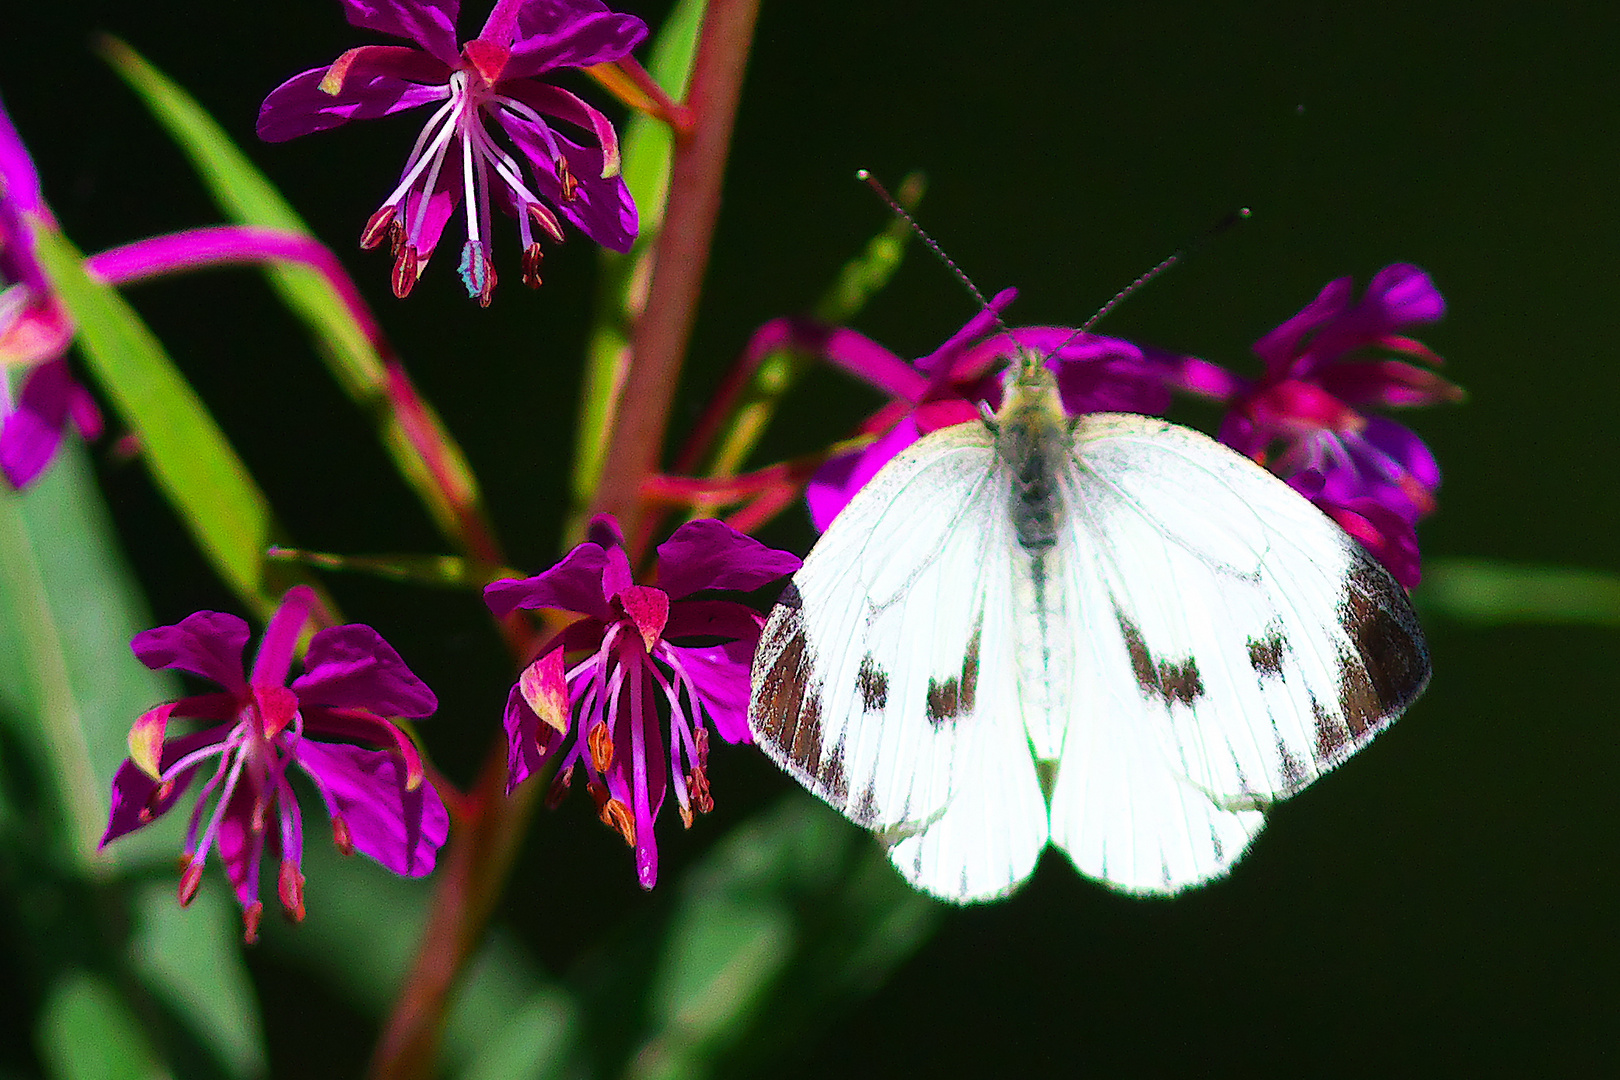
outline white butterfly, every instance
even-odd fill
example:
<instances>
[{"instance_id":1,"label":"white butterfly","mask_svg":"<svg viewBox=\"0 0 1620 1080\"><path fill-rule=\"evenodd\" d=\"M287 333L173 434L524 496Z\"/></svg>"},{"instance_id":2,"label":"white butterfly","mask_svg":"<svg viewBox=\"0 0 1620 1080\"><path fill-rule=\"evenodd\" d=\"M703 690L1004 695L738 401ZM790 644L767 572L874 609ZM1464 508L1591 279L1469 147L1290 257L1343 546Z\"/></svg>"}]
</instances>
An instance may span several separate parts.
<instances>
[{"instance_id":1,"label":"white butterfly","mask_svg":"<svg viewBox=\"0 0 1620 1080\"><path fill-rule=\"evenodd\" d=\"M1038 357L1025 356L996 418L935 431L892 460L849 503L817 543L772 612L753 665L749 723L758 745L811 791L882 839L901 874L922 891L960 903L1004 896L1029 876L1048 840L1064 850L1081 873L1130 893L1172 893L1227 873L1262 827L1264 810L1347 758L1397 717L1424 689L1431 671L1426 646L1405 592L1380 565L1311 503L1255 463L1196 431L1126 413L1064 417L1053 377Z\"/></svg>"}]
</instances>

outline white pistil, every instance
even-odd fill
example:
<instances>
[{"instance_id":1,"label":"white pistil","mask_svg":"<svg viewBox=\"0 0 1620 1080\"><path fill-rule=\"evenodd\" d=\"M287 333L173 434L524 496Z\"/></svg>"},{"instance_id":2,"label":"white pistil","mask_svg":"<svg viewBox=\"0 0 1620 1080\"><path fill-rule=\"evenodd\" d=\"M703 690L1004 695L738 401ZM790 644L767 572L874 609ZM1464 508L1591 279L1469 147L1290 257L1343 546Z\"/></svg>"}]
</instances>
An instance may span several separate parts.
<instances>
[{"instance_id":1,"label":"white pistil","mask_svg":"<svg viewBox=\"0 0 1620 1080\"><path fill-rule=\"evenodd\" d=\"M482 185L475 185L475 174L473 158L474 150L474 140L470 135L478 131L480 126L474 118L471 124L463 123L462 154L462 165L468 241L475 245L480 245L479 215L477 211L477 194Z\"/></svg>"},{"instance_id":2,"label":"white pistil","mask_svg":"<svg viewBox=\"0 0 1620 1080\"><path fill-rule=\"evenodd\" d=\"M395 205L399 203L427 165L429 155L435 152L454 130L453 121L446 121L443 126L435 130L435 125L456 107L458 101L454 97L437 110L424 126L408 159L406 170L401 180L382 205ZM425 153L424 149L431 133L433 137L433 144Z\"/></svg>"}]
</instances>

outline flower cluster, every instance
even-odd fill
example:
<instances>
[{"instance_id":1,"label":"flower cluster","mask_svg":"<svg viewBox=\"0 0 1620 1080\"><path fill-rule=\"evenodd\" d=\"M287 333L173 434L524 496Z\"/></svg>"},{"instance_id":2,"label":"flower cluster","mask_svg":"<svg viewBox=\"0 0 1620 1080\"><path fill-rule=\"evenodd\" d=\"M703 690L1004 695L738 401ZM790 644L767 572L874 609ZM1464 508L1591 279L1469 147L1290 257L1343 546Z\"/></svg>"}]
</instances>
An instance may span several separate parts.
<instances>
[{"instance_id":1,"label":"flower cluster","mask_svg":"<svg viewBox=\"0 0 1620 1080\"><path fill-rule=\"evenodd\" d=\"M509 749L508 791L552 760L557 770L549 799L555 804L581 766L600 816L634 848L638 882L649 890L657 881L657 851L652 828L670 787L685 825L712 806L707 778L708 720L727 743L750 741L746 718L751 660L763 621L753 607L718 594L752 591L796 570L801 561L710 519L686 523L657 549L656 586L635 584L616 524L606 517L594 521L589 539L573 548L559 563L535 577L496 581L484 591L487 605L501 617L518 608L562 610L584 616L557 635L525 669L509 694L505 717Z\"/></svg>"},{"instance_id":2,"label":"flower cluster","mask_svg":"<svg viewBox=\"0 0 1620 1080\"><path fill-rule=\"evenodd\" d=\"M1251 380L1196 362L1181 368L1184 387L1228 404L1219 439L1270 468L1315 503L1382 562L1404 586L1415 587L1421 574L1414 525L1434 508L1441 473L1431 451L1413 431L1385 417L1367 412L1370 407L1408 407L1460 400L1463 391L1430 369L1441 361L1427 346L1405 334L1410 328L1434 322L1444 314L1444 300L1426 272L1408 264L1392 264L1377 273L1358 302L1349 277L1330 282L1312 303L1255 343L1254 351L1264 364L1264 374Z\"/></svg>"},{"instance_id":3,"label":"flower cluster","mask_svg":"<svg viewBox=\"0 0 1620 1080\"><path fill-rule=\"evenodd\" d=\"M841 328L827 333L817 346L826 359L896 398L862 425L859 434L872 439L865 447L832 457L813 475L806 493L813 525L823 532L852 496L889 461L922 435L981 416L979 402L993 409L1000 406L1008 361L1024 350L1044 355L1055 374L1065 410L1072 415L1103 410L1160 414L1168 409L1171 398L1163 377L1168 359L1121 339L1078 333L1067 327L999 327L1000 313L1016 298L1016 291L1008 288L931 354L909 362L855 331Z\"/></svg>"},{"instance_id":4,"label":"flower cluster","mask_svg":"<svg viewBox=\"0 0 1620 1080\"><path fill-rule=\"evenodd\" d=\"M249 626L234 614L197 611L178 624L144 631L131 641L135 654L148 668L180 670L210 680L223 689L160 705L139 718L129 734L130 755L113 780L111 815L101 846L149 824L172 808L205 766L209 772L192 811L184 849L179 898L183 906L195 896L207 858L217 850L242 907L248 942L255 940L264 905L259 898L260 868L266 848L279 855L278 896L289 918L303 918L302 815L288 775L294 764L309 778L330 815L335 845L346 854L359 850L399 875L422 876L431 871L448 831L448 814L437 792L426 779L413 742L388 717L426 717L437 708L437 699L372 627L351 624L321 630L310 637L302 674L287 683L297 643L317 601L313 591L299 585L288 592L267 626L250 673L242 669ZM167 726L175 718L196 719L209 725L192 733L168 737Z\"/></svg>"},{"instance_id":5,"label":"flower cluster","mask_svg":"<svg viewBox=\"0 0 1620 1080\"><path fill-rule=\"evenodd\" d=\"M621 176L617 137L610 121L582 99L540 78L559 69L608 63L625 58L646 36L647 28L638 18L609 11L599 0L499 0L477 37L456 46L457 0L341 0L350 24L409 41L416 46L370 45L353 48L328 65L303 72L271 92L258 117L258 135L273 142L428 105L433 108L396 185L364 229L361 246L372 248L388 238L394 254L393 289L402 298L415 286L457 205L465 204L466 234L458 268L469 295L488 306L496 281L490 238L492 205L517 218L523 253L522 279L538 288L542 253L536 230L560 242L564 236L559 214L596 242L619 252L630 250L638 230L637 212ZM586 143L575 142L556 128L556 119L587 135Z\"/></svg>"},{"instance_id":6,"label":"flower cluster","mask_svg":"<svg viewBox=\"0 0 1620 1080\"><path fill-rule=\"evenodd\" d=\"M1405 332L1442 316L1445 302L1426 273L1405 263L1381 269L1359 302L1348 277L1331 282L1309 306L1255 343L1265 374L1251 380L1197 357L1173 355L1062 327L1002 328L999 315L1015 295L1007 289L934 352L911 363L846 327L812 335L817 353L893 397L857 433L869 440L861 448L832 457L814 474L806 492L812 523L821 531L883 465L924 433L978 417L980 405L999 406L1009 359L1021 350L1043 354L1056 374L1065 410L1071 417L1096 410L1164 414L1174 390L1188 391L1226 405L1219 439L1265 465L1316 504L1380 560L1403 585L1414 587L1420 575L1415 523L1433 508L1440 477L1433 455L1412 431L1367 408L1416 406L1460 399L1461 390L1431 370L1440 358Z\"/></svg>"},{"instance_id":7,"label":"flower cluster","mask_svg":"<svg viewBox=\"0 0 1620 1080\"><path fill-rule=\"evenodd\" d=\"M35 255L34 225L53 226L32 160L3 107L0 107L0 473L11 487L21 489L39 477L51 461L70 426L87 439L97 437L103 423L90 393L71 377L64 356L74 334L71 320L52 292ZM15 387L11 372L23 372Z\"/></svg>"}]
</instances>

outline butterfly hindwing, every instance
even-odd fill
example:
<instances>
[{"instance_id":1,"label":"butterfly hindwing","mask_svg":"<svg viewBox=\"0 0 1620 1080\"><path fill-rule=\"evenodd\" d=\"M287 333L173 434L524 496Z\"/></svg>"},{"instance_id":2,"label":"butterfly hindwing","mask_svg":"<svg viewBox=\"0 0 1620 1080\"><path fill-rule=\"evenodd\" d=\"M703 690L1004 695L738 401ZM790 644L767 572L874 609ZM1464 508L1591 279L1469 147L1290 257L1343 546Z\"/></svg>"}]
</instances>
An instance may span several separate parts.
<instances>
[{"instance_id":1,"label":"butterfly hindwing","mask_svg":"<svg viewBox=\"0 0 1620 1080\"><path fill-rule=\"evenodd\" d=\"M750 719L757 743L807 787L857 823L880 832L898 869L916 886L958 901L1003 894L1029 874L1047 838L1047 816L1020 714L1014 651L1006 481L996 471L990 434L980 423L936 431L906 450L854 497L822 537L770 616L755 661Z\"/></svg>"},{"instance_id":2,"label":"butterfly hindwing","mask_svg":"<svg viewBox=\"0 0 1620 1080\"><path fill-rule=\"evenodd\" d=\"M1059 563L1068 580L1067 610L1057 617L1086 629L1074 651L1069 716L1051 718L1067 725L1050 815L1052 837L1084 873L1133 892L1172 892L1226 872L1262 825L1265 806L1302 788L1383 729L1420 693L1428 677L1427 653L1403 590L1351 539L1307 501L1263 469L1197 432L1145 417L1101 414L1084 418L1076 429L1074 469L1063 472L1067 527Z\"/></svg>"}]
</instances>

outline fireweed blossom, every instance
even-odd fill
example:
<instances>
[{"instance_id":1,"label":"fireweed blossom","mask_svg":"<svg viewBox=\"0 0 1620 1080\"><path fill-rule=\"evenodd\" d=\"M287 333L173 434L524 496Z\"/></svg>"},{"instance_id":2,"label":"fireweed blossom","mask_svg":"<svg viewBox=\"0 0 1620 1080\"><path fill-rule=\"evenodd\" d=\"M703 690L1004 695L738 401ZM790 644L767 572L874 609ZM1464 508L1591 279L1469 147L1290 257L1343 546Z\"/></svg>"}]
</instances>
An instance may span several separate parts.
<instances>
[{"instance_id":1,"label":"fireweed blossom","mask_svg":"<svg viewBox=\"0 0 1620 1080\"><path fill-rule=\"evenodd\" d=\"M1176 380L1185 388L1228 405L1219 439L1267 466L1318 505L1371 552L1408 588L1417 585L1421 570L1414 524L1432 510L1441 475L1433 454L1414 432L1386 417L1367 413L1368 407L1406 407L1460 400L1462 390L1423 365L1439 365L1440 357L1405 331L1437 320L1444 314L1444 300L1427 273L1410 264L1392 264L1376 274L1360 301L1353 301L1353 282L1347 277L1330 282L1309 305L1259 340L1253 348L1266 367L1259 379L1245 379L1198 360L1187 363Z\"/></svg>"},{"instance_id":2,"label":"fireweed blossom","mask_svg":"<svg viewBox=\"0 0 1620 1080\"><path fill-rule=\"evenodd\" d=\"M273 142L418 107L434 106L396 186L367 224L360 243L369 249L389 238L395 259L391 286L403 298L421 275L457 205L465 205L466 233L458 269L470 296L488 306L496 281L490 242L492 204L516 217L523 249L522 280L538 288L542 251L535 229L560 242L564 236L559 214L596 242L619 252L629 251L639 229L636 209L620 174L619 148L612 122L578 97L539 78L549 72L622 60L648 33L644 23L633 16L611 12L598 0L499 0L478 36L456 47L457 0L342 0L349 24L414 42L415 46L368 45L349 50L330 65L305 71L274 90L261 106L257 134ZM560 120L589 136L582 145L561 134L550 120ZM516 155L496 140L490 126L502 131Z\"/></svg>"},{"instance_id":3,"label":"fireweed blossom","mask_svg":"<svg viewBox=\"0 0 1620 1080\"><path fill-rule=\"evenodd\" d=\"M36 480L51 462L70 426L88 440L101 433L101 416L89 393L73 379L63 358L74 334L71 320L53 293L35 255L34 222L50 228L54 223L42 197L37 173L26 149L4 109L0 105L0 472L10 486L19 490Z\"/></svg>"},{"instance_id":4,"label":"fireweed blossom","mask_svg":"<svg viewBox=\"0 0 1620 1080\"><path fill-rule=\"evenodd\" d=\"M1070 416L1099 411L1120 411L1159 415L1168 409L1171 398L1163 377L1173 362L1124 340L1087 334L1063 327L1000 327L999 314L1016 297L1016 291L1008 288L930 355L908 362L865 336L843 327L829 332L813 346L829 361L895 398L861 427L861 434L875 437L863 448L828 459L811 478L806 494L813 526L823 532L851 498L891 459L924 434L981 417L980 401L994 409L1000 406L1009 362L1020 349L1042 354L1055 372L1065 412Z\"/></svg>"},{"instance_id":5,"label":"fireweed blossom","mask_svg":"<svg viewBox=\"0 0 1620 1080\"><path fill-rule=\"evenodd\" d=\"M750 742L746 718L750 665L764 618L750 606L718 594L751 591L798 569L801 561L711 519L686 523L657 549L656 587L635 584L615 521L601 516L593 524L588 538L549 570L531 578L498 580L485 589L486 603L500 617L518 608L567 610L584 616L556 636L513 685L504 714L509 743L508 792L554 757L558 767L547 802L557 803L581 766L600 817L634 848L638 883L649 890L657 881L657 853L653 825L671 786L684 824L712 807L706 771L709 720L727 743Z\"/></svg>"},{"instance_id":6,"label":"fireweed blossom","mask_svg":"<svg viewBox=\"0 0 1620 1080\"><path fill-rule=\"evenodd\" d=\"M350 624L321 630L311 637L301 675L287 683L297 641L317 598L303 585L288 591L267 627L250 672L243 674L243 651L250 635L247 623L233 614L205 611L136 635L131 648L148 668L179 670L211 680L224 689L157 706L138 719L129 734L130 755L113 778L110 822L100 846L151 823L173 807L205 765L211 769L193 809L183 852L179 900L185 906L197 893L205 861L217 849L243 910L246 940L254 942L264 905L259 898L259 871L266 847L279 856L278 897L289 919L303 918L302 815L288 776L293 764L304 772L328 809L336 846L346 854L359 850L399 875L429 874L448 832L448 814L437 792L424 778L421 760L410 738L386 717L426 717L438 706L434 693L411 672L392 647L367 625ZM190 734L164 738L173 718L199 719L210 725Z\"/></svg>"}]
</instances>

